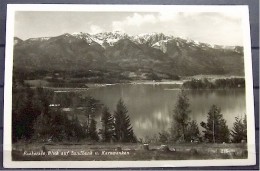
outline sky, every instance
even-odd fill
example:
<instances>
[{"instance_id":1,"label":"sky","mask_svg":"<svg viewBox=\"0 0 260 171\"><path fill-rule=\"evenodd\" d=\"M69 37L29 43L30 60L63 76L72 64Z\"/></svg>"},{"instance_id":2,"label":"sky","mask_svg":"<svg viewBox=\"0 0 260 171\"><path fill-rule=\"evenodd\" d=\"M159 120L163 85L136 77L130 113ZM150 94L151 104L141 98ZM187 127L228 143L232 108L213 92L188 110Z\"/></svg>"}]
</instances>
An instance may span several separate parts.
<instances>
[{"instance_id":1,"label":"sky","mask_svg":"<svg viewBox=\"0 0 260 171\"><path fill-rule=\"evenodd\" d=\"M205 43L221 45L228 45L232 46L237 45L243 46L243 33L241 15L232 11L222 12L152 12L74 12L68 11L64 12L36 11L35 12L29 11L17 11L15 14L15 18L14 35L24 40L30 38L56 36L66 33L83 32L94 34L101 32L121 31L131 35L135 35L145 33L157 32L193 40Z\"/></svg>"}]
</instances>

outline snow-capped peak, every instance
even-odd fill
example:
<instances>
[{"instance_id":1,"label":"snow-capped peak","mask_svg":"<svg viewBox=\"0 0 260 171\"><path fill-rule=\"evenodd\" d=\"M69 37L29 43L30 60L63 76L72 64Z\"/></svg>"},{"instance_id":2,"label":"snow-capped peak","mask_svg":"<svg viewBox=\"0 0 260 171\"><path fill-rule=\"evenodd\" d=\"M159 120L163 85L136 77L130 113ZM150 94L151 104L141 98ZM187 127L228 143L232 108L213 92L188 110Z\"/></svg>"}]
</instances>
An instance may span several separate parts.
<instances>
[{"instance_id":1,"label":"snow-capped peak","mask_svg":"<svg viewBox=\"0 0 260 171\"><path fill-rule=\"evenodd\" d=\"M152 33L145 33L139 34L133 37L136 38L142 38L146 40L150 38L151 37L157 36L158 37L159 36L164 37L166 36L162 33L150 32Z\"/></svg>"},{"instance_id":2,"label":"snow-capped peak","mask_svg":"<svg viewBox=\"0 0 260 171\"><path fill-rule=\"evenodd\" d=\"M118 41L125 38L129 38L129 36L125 33L119 31L116 31L112 32L106 32L100 33L93 35L92 36L94 41L95 41L101 45L102 45L103 47L104 43L108 43L111 47L112 46Z\"/></svg>"},{"instance_id":3,"label":"snow-capped peak","mask_svg":"<svg viewBox=\"0 0 260 171\"><path fill-rule=\"evenodd\" d=\"M95 37L102 40L109 39L117 39L129 37L126 33L121 32L117 31L113 32L108 32L100 33L93 35Z\"/></svg>"},{"instance_id":4,"label":"snow-capped peak","mask_svg":"<svg viewBox=\"0 0 260 171\"><path fill-rule=\"evenodd\" d=\"M199 42L195 40L189 39L187 39L187 43L189 43L193 45L199 45Z\"/></svg>"},{"instance_id":5,"label":"snow-capped peak","mask_svg":"<svg viewBox=\"0 0 260 171\"><path fill-rule=\"evenodd\" d=\"M73 35L73 36L79 39L85 40L88 44L90 44L94 42L93 39L90 34L81 32L75 32L71 34Z\"/></svg>"},{"instance_id":6,"label":"snow-capped peak","mask_svg":"<svg viewBox=\"0 0 260 171\"><path fill-rule=\"evenodd\" d=\"M154 32L150 33L139 34L133 37L133 41L140 44L147 44L147 43L151 45L152 45L157 42L162 40L166 40L170 39L170 37L163 34L164 33L159 33Z\"/></svg>"},{"instance_id":7,"label":"snow-capped peak","mask_svg":"<svg viewBox=\"0 0 260 171\"><path fill-rule=\"evenodd\" d=\"M68 33L64 33L63 36L69 37L72 36L72 35Z\"/></svg>"},{"instance_id":8,"label":"snow-capped peak","mask_svg":"<svg viewBox=\"0 0 260 171\"><path fill-rule=\"evenodd\" d=\"M71 34L74 36L81 34L83 33L81 32L75 32Z\"/></svg>"}]
</instances>

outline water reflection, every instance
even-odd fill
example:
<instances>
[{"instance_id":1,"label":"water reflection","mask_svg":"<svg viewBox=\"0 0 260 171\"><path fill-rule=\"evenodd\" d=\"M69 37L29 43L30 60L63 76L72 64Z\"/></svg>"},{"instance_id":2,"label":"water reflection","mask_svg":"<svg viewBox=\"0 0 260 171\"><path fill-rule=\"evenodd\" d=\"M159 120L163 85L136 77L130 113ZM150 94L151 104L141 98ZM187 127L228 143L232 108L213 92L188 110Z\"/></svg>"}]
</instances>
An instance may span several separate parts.
<instances>
[{"instance_id":1,"label":"water reflection","mask_svg":"<svg viewBox=\"0 0 260 171\"><path fill-rule=\"evenodd\" d=\"M108 106L111 112L113 112L119 99L122 98L127 106L133 127L135 132L138 137L152 136L162 130L168 129L170 125L173 111L180 90L174 85L117 85L95 88L87 90L84 94L86 95L90 95L99 100L107 106ZM190 101L192 113L191 113L189 118L197 120L197 122L206 121L207 113L209 110L210 106L214 104L220 107L230 129L231 129L234 121L234 118L245 113L245 93L244 89L238 89L234 90L187 90L188 97Z\"/></svg>"}]
</instances>

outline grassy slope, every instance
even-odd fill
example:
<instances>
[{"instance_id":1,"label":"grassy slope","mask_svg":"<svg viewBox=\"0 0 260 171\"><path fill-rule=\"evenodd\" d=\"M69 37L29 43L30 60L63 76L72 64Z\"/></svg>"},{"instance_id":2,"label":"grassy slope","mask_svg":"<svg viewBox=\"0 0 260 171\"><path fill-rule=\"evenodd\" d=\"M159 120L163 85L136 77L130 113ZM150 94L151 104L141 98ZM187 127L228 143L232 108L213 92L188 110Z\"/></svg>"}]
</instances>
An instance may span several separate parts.
<instances>
[{"instance_id":1,"label":"grassy slope","mask_svg":"<svg viewBox=\"0 0 260 171\"><path fill-rule=\"evenodd\" d=\"M12 151L13 160L31 160L35 161L48 160L60 160L89 161L96 160L100 161L107 160L169 160L186 160L209 159L226 159L247 158L247 152L245 144L174 144L168 145L170 150L168 151L162 151L160 148L160 144L154 144L149 146L149 150L142 149L143 144L117 144L115 143L111 144L101 143L87 144L89 145L81 144L39 144L34 143L32 144L15 144L13 147L13 153ZM24 151L30 152L31 151L40 151L43 149L43 145L46 152L51 151L55 152L58 151L58 155L31 156L27 156L23 155ZM127 155L101 155L102 151L109 152L120 152L122 151L130 153ZM93 152L93 155L71 155L72 151L77 152L83 151L86 152ZM65 156L60 154L63 152L66 152L69 151L69 155ZM98 155L94 155L95 151L99 153ZM119 146L122 149L118 149Z\"/></svg>"}]
</instances>

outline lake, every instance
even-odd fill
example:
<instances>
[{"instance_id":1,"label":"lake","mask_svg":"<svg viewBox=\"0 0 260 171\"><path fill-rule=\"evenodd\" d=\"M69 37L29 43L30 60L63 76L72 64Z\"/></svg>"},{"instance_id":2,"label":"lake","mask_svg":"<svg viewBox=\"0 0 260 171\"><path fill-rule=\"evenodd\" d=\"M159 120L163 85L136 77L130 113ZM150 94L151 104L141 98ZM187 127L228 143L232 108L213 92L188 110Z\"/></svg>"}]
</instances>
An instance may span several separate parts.
<instances>
[{"instance_id":1,"label":"lake","mask_svg":"<svg viewBox=\"0 0 260 171\"><path fill-rule=\"evenodd\" d=\"M170 84L162 84L158 85L148 84L119 84L101 87L92 88L81 93L92 96L99 100L109 108L111 113L113 113L119 99L122 98L126 104L133 128L135 133L139 138L147 136L152 136L163 130L169 129L174 107L176 103L180 89L176 88L176 85ZM227 90L186 90L189 99L191 112L190 114L190 118L196 120L198 124L202 121L206 121L209 108L214 104L221 107L221 111L230 129L232 129L234 120L236 116L243 116L246 110L245 103L245 89L229 89ZM100 116L96 119L100 121ZM201 131L203 129L199 126Z\"/></svg>"}]
</instances>

